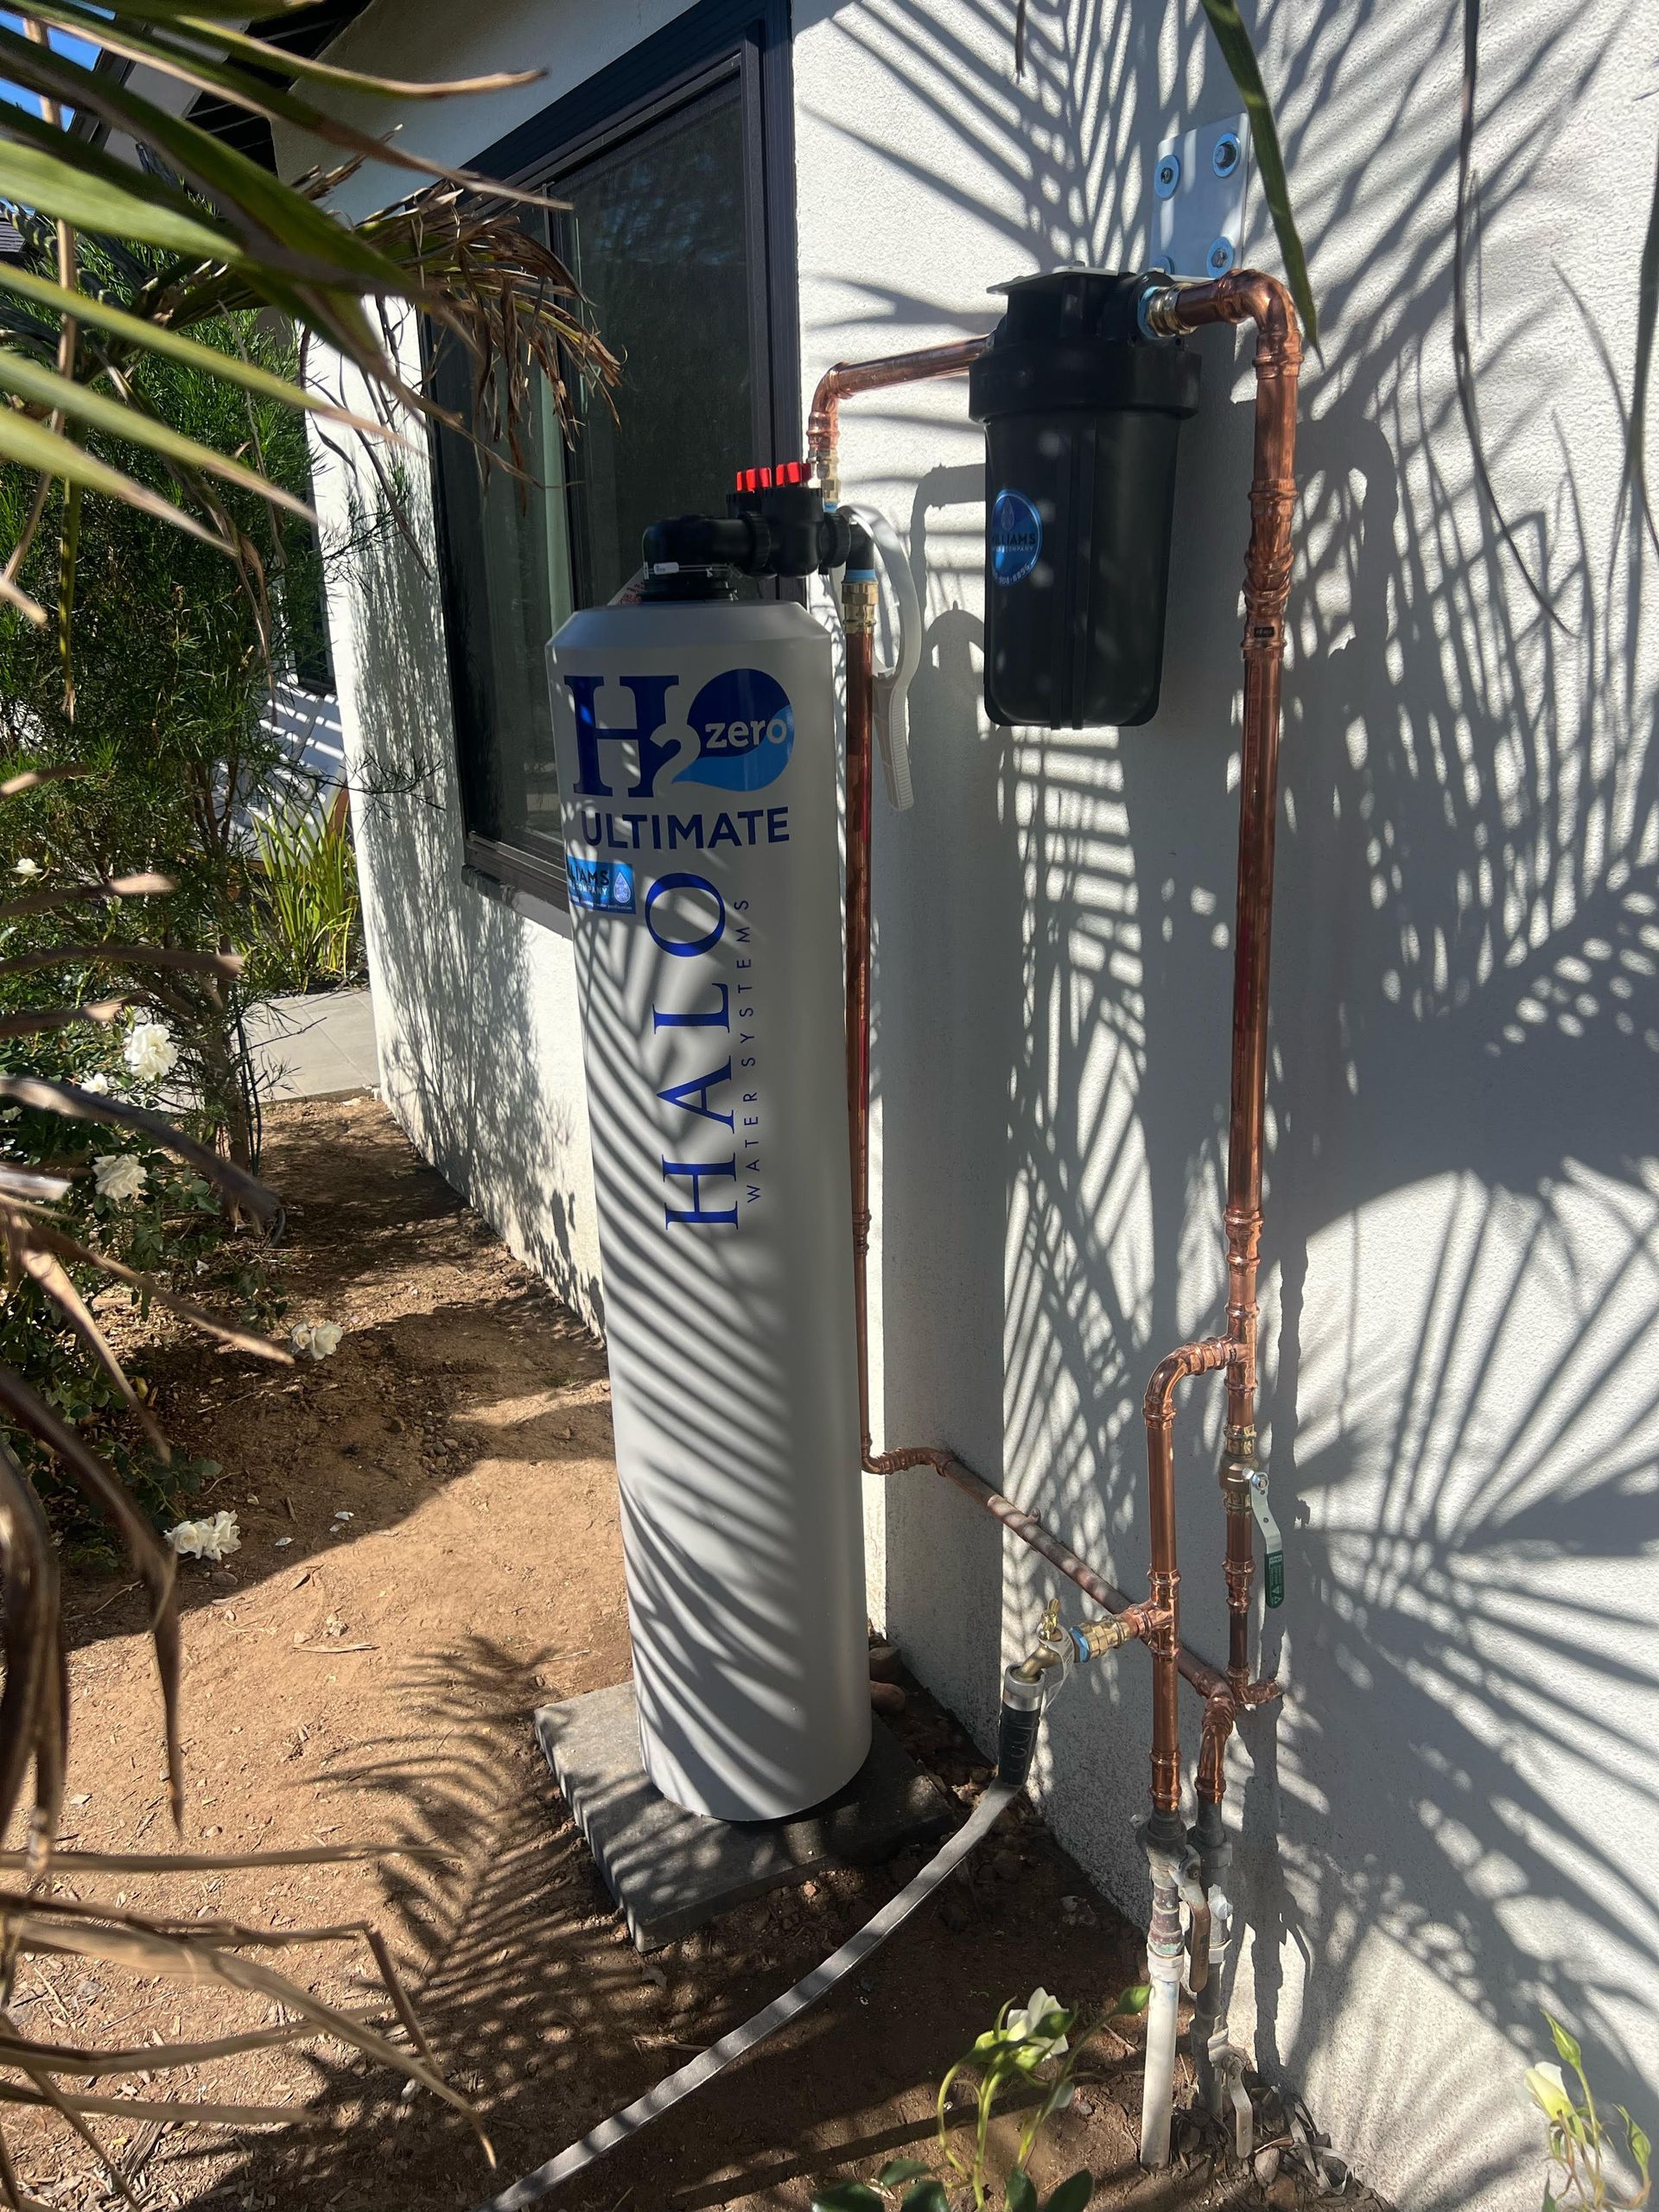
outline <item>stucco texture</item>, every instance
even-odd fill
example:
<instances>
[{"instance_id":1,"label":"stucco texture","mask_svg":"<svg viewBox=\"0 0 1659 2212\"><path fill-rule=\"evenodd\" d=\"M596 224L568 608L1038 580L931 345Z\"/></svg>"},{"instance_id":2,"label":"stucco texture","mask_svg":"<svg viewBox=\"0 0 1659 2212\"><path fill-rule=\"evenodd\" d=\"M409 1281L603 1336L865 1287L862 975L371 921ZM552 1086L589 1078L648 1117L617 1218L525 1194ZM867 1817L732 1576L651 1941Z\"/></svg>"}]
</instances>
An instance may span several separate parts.
<instances>
[{"instance_id":1,"label":"stucco texture","mask_svg":"<svg viewBox=\"0 0 1659 2212\"><path fill-rule=\"evenodd\" d=\"M1654 2113L1659 1762L1659 1368L1655 645L1640 616L1651 556L1619 499L1653 126L1639 10L1514 0L1484 27L1470 299L1481 416L1496 487L1556 617L1535 605L1481 499L1453 385L1452 252L1461 37L1459 11L1394 0L1281 0L1254 10L1321 303L1325 346L1305 375L1273 992L1262 1411L1289 1592L1262 1643L1287 1694L1243 1728L1230 1764L1237 1897L1251 1932L1233 2010L1261 2065L1302 2087L1341 2150L1409 2208L1535 2204L1539 2136L1519 2084L1548 2004L1580 2032L1600 2094ZM957 386L922 388L847 406L842 478L907 532L929 618L912 714L917 807L877 831L878 1419L886 1443L944 1440L1134 1591L1147 1567L1140 1390L1165 1349L1217 1323L1236 813L1237 641L1249 439L1248 347L1216 333L1181 464L1163 707L1145 729L1044 735L988 729L978 709L982 449ZM995 282L1058 263L1133 266L1145 256L1154 146L1237 105L1196 4L1030 4L1024 77L1012 73L1012 7L802 0L795 49L804 371L988 327ZM372 953L389 1096L425 1149L589 1313L596 1274L568 943L464 886L430 585L404 581L336 610L353 745L422 746L435 762L429 797L359 804ZM988 1732L1001 1656L1026 1638L1053 1578L923 1473L868 1490L873 1610L929 1685ZM1135 1652L1077 1681L1052 1713L1036 1790L1047 1819L1120 1904L1141 1910L1147 1677ZM427 67L552 60L550 86L511 97L489 136L643 34L637 10L386 9L354 29L352 57L402 66L411 13L436 23ZM1216 1394L1196 1385L1176 1432L1189 1639L1209 1656L1223 1644ZM1254 189L1247 258L1279 265Z\"/></svg>"}]
</instances>

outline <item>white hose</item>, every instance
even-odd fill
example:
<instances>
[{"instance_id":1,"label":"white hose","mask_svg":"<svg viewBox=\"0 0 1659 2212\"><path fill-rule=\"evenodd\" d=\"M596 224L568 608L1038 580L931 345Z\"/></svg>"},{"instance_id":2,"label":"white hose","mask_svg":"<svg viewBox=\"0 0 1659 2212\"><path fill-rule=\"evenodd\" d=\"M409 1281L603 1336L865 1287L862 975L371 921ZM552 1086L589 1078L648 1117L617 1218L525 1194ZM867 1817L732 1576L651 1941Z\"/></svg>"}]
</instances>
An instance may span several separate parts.
<instances>
[{"instance_id":1,"label":"white hose","mask_svg":"<svg viewBox=\"0 0 1659 2212\"><path fill-rule=\"evenodd\" d=\"M855 517L869 533L881 556L894 603L894 660L891 669L876 671L874 686L875 732L882 760L888 801L895 811L907 810L914 803L909 755L906 693L920 661L924 626L920 599L908 554L892 524L874 507L846 503L841 511Z\"/></svg>"},{"instance_id":2,"label":"white hose","mask_svg":"<svg viewBox=\"0 0 1659 2212\"><path fill-rule=\"evenodd\" d=\"M995 1783L987 1789L974 1813L902 1891L834 1954L769 2005L582 2139L479 2207L476 2212L520 2212L631 2137L816 2002L874 1951L924 1902L987 1833L1019 1790Z\"/></svg>"}]
</instances>

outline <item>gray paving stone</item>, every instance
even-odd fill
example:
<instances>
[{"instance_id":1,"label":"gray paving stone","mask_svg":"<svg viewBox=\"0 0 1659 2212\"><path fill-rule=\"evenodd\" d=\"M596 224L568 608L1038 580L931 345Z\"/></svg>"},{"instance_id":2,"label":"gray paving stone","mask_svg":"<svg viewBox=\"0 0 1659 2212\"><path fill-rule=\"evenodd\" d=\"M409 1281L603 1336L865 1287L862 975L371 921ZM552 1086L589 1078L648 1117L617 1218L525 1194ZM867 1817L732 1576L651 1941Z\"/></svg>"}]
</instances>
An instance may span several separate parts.
<instances>
[{"instance_id":1,"label":"gray paving stone","mask_svg":"<svg viewBox=\"0 0 1659 2212\"><path fill-rule=\"evenodd\" d=\"M876 1719L871 1754L852 1783L824 1804L785 1822L729 1823L688 1813L667 1802L646 1781L640 1761L632 1684L626 1682L537 1710L534 1721L542 1749L638 1948L645 1952L680 1938L723 1911L776 1888L799 1884L830 1863L878 1863L908 1846L930 1844L956 1826L956 1808Z\"/></svg>"},{"instance_id":2,"label":"gray paving stone","mask_svg":"<svg viewBox=\"0 0 1659 2212\"><path fill-rule=\"evenodd\" d=\"M365 989L279 997L251 1009L245 1024L262 1096L269 1099L337 1096L374 1088L378 1079L375 1029L371 995Z\"/></svg>"}]
</instances>

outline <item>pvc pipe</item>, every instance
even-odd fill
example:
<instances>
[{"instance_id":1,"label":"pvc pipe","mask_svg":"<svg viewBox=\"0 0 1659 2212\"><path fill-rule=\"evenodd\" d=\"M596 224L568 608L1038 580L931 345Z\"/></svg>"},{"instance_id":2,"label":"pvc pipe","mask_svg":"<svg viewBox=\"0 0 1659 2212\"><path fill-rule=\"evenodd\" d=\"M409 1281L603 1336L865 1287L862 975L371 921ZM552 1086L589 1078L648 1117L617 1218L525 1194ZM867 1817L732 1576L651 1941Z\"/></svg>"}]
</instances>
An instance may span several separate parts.
<instances>
[{"instance_id":1,"label":"pvc pipe","mask_svg":"<svg viewBox=\"0 0 1659 2212\"><path fill-rule=\"evenodd\" d=\"M1149 1953L1147 1964L1152 1993L1147 2013L1140 2159L1143 2166L1160 2169L1170 2162L1175 2056L1178 2040L1180 1977L1179 1961L1165 1961Z\"/></svg>"},{"instance_id":2,"label":"pvc pipe","mask_svg":"<svg viewBox=\"0 0 1659 2212\"><path fill-rule=\"evenodd\" d=\"M1177 1872L1174 1863L1160 1851L1149 1851L1153 1885L1153 1902L1147 1947L1147 1974L1150 1988L1143 2086L1141 2164L1159 2169L1169 2164L1175 2060L1184 1955Z\"/></svg>"}]
</instances>

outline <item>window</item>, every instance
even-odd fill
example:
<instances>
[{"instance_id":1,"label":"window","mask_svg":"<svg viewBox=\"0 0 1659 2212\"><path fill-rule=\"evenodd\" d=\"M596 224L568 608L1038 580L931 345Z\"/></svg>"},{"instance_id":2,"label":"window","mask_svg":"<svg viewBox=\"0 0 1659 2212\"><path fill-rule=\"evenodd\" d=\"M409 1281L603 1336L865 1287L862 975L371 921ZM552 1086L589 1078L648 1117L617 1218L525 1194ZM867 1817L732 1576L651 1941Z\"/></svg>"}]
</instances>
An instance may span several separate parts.
<instances>
[{"instance_id":1,"label":"window","mask_svg":"<svg viewBox=\"0 0 1659 2212\"><path fill-rule=\"evenodd\" d=\"M637 569L642 529L662 515L721 511L736 466L793 454L799 442L786 0L707 0L480 160L485 172L545 189L569 206L552 215L535 213L592 302L601 331L625 363L614 413L598 397L567 447L545 394L528 443L531 487L500 469L484 472L467 440L440 432L435 461L445 611L468 861L483 873L563 902L563 852L543 645L574 607L605 603ZM439 353L440 394L451 407L467 404L469 368L458 348Z\"/></svg>"}]
</instances>

